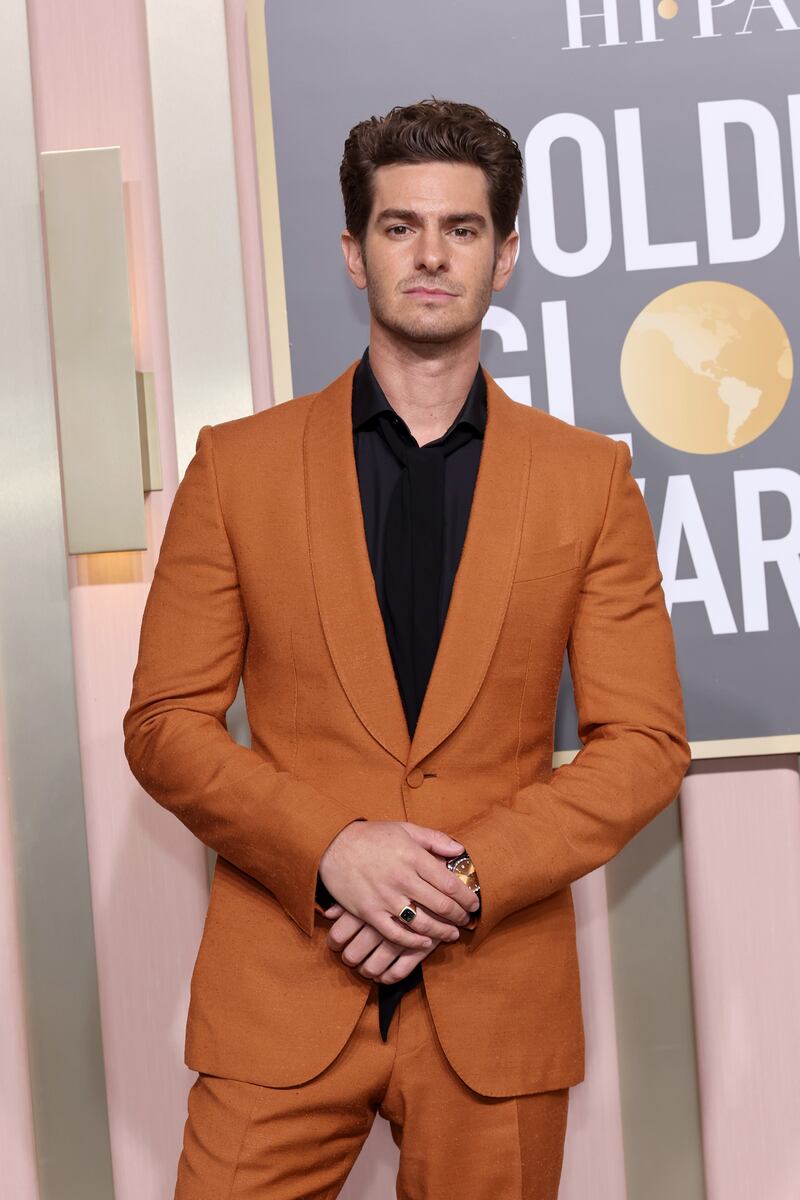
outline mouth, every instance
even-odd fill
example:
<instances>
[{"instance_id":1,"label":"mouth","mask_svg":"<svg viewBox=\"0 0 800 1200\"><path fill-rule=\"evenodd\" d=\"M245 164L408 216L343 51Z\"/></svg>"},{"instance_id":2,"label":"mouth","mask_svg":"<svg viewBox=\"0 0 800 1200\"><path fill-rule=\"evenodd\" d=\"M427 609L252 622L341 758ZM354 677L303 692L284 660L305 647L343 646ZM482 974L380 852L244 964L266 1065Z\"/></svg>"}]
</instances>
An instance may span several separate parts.
<instances>
[{"instance_id":1,"label":"mouth","mask_svg":"<svg viewBox=\"0 0 800 1200\"><path fill-rule=\"evenodd\" d=\"M428 299L437 299L435 300L455 298L455 294L442 289L433 289L421 287L415 287L407 290L405 294L419 296Z\"/></svg>"}]
</instances>

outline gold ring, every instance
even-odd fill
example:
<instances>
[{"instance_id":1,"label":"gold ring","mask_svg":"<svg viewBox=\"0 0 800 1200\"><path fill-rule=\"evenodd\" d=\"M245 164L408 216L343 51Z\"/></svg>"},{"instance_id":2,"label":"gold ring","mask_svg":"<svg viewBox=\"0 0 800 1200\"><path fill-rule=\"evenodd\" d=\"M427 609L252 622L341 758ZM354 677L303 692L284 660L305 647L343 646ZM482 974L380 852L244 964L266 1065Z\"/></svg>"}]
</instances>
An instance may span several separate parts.
<instances>
[{"instance_id":1,"label":"gold ring","mask_svg":"<svg viewBox=\"0 0 800 1200\"><path fill-rule=\"evenodd\" d=\"M416 907L411 904L406 904L397 915L399 919L407 923L411 923L417 915Z\"/></svg>"}]
</instances>

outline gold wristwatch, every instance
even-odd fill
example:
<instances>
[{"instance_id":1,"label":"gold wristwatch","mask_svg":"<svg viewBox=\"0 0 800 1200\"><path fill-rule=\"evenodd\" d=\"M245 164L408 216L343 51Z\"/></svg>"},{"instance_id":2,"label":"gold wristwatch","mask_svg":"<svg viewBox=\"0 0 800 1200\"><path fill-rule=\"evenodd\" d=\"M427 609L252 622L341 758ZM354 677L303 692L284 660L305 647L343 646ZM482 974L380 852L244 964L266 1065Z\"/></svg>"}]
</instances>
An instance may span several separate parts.
<instances>
[{"instance_id":1,"label":"gold wristwatch","mask_svg":"<svg viewBox=\"0 0 800 1200\"><path fill-rule=\"evenodd\" d=\"M446 860L446 864L447 868L455 873L467 887L471 890L479 894L480 890L476 868L468 854L462 854Z\"/></svg>"}]
</instances>

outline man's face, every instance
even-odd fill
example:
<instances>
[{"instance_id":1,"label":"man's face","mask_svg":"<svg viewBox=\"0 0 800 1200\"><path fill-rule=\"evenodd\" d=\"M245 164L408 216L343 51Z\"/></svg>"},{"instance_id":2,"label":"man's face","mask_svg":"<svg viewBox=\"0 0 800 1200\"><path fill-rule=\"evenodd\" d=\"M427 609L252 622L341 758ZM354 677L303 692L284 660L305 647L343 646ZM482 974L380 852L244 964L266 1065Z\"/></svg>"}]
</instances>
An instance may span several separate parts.
<instances>
[{"instance_id":1,"label":"man's face","mask_svg":"<svg viewBox=\"0 0 800 1200\"><path fill-rule=\"evenodd\" d=\"M492 292L505 286L513 266L518 237L514 232L497 246L489 205L487 179L480 167L459 163L428 162L382 166L375 171L373 204L362 247L346 230L341 239L347 267L357 287L366 289L372 317L395 335L411 342L448 343L478 327L490 304Z\"/></svg>"}]
</instances>

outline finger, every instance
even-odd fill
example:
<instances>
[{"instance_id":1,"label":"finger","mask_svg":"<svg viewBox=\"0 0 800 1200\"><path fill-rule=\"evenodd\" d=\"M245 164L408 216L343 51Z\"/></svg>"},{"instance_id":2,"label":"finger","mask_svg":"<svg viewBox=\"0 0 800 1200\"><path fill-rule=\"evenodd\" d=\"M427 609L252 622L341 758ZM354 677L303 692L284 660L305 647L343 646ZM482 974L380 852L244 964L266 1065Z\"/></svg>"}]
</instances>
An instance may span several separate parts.
<instances>
[{"instance_id":1,"label":"finger","mask_svg":"<svg viewBox=\"0 0 800 1200\"><path fill-rule=\"evenodd\" d=\"M428 919L431 927L424 930L427 936L431 936L434 940L447 941L457 941L460 935L460 931L457 924L439 916L420 903L415 901L418 918L420 914Z\"/></svg>"},{"instance_id":2,"label":"finger","mask_svg":"<svg viewBox=\"0 0 800 1200\"><path fill-rule=\"evenodd\" d=\"M457 907L453 910L460 914L456 919L440 918L432 909L421 903L421 896L430 897L433 904L440 903L441 895L418 878L416 886L417 893L412 903L416 910L416 915L406 928L412 927L417 933L429 938L449 941L456 940L452 935L454 931L458 933L457 925L466 923L466 918L461 909ZM402 923L397 918L396 926Z\"/></svg>"},{"instance_id":3,"label":"finger","mask_svg":"<svg viewBox=\"0 0 800 1200\"><path fill-rule=\"evenodd\" d=\"M384 939L378 931L366 923L359 931L347 944L342 951L342 960L350 966L355 966L362 962Z\"/></svg>"},{"instance_id":4,"label":"finger","mask_svg":"<svg viewBox=\"0 0 800 1200\"><path fill-rule=\"evenodd\" d=\"M431 951L403 951L377 978L376 982L389 983L395 983L406 977L418 963L424 960Z\"/></svg>"},{"instance_id":5,"label":"finger","mask_svg":"<svg viewBox=\"0 0 800 1200\"><path fill-rule=\"evenodd\" d=\"M388 942L385 938L380 943L358 966L359 974L368 979L376 979L384 973L391 965L401 952L401 948L395 943Z\"/></svg>"},{"instance_id":6,"label":"finger","mask_svg":"<svg viewBox=\"0 0 800 1200\"><path fill-rule=\"evenodd\" d=\"M396 943L404 949L415 950L429 949L433 944L432 939L426 935L413 933L401 920L385 910L378 911L367 916L368 923L378 930L385 939ZM396 906L398 914L405 901L399 901Z\"/></svg>"},{"instance_id":7,"label":"finger","mask_svg":"<svg viewBox=\"0 0 800 1200\"><path fill-rule=\"evenodd\" d=\"M417 899L412 902L416 910L416 915L410 924L416 932L430 938L435 941L444 941L449 942L458 940L459 934L457 923L444 918L440 918ZM420 887L428 886L422 884L418 882ZM466 919L462 917L460 921Z\"/></svg>"},{"instance_id":8,"label":"finger","mask_svg":"<svg viewBox=\"0 0 800 1200\"><path fill-rule=\"evenodd\" d=\"M464 852L464 845L442 831L405 821L401 823L412 838L424 848L447 857L451 857Z\"/></svg>"},{"instance_id":9,"label":"finger","mask_svg":"<svg viewBox=\"0 0 800 1200\"><path fill-rule=\"evenodd\" d=\"M342 915L346 911L341 904L336 903L324 911L323 915L328 918L332 919Z\"/></svg>"},{"instance_id":10,"label":"finger","mask_svg":"<svg viewBox=\"0 0 800 1200\"><path fill-rule=\"evenodd\" d=\"M435 913L457 921L460 915L455 906L463 913L471 914L477 907L477 896L470 888L442 863L428 855L421 855L415 863L419 875L441 895L441 900L436 903L431 903L430 899L421 894L417 898L432 908Z\"/></svg>"},{"instance_id":11,"label":"finger","mask_svg":"<svg viewBox=\"0 0 800 1200\"><path fill-rule=\"evenodd\" d=\"M364 925L363 920L346 911L342 916L337 919L327 932L327 943L333 950L340 951Z\"/></svg>"},{"instance_id":12,"label":"finger","mask_svg":"<svg viewBox=\"0 0 800 1200\"><path fill-rule=\"evenodd\" d=\"M413 896L418 915L412 923L415 930L432 937L444 937L451 925L466 926L470 918L464 910L450 895L457 887L462 888L466 886L444 867L442 876L435 876L437 883L436 887L425 879L425 872L430 873L430 866L438 866L428 855L423 854L420 872L415 879L407 879L401 886L408 889L407 894ZM419 906L424 906L424 913ZM466 889L471 897L470 890Z\"/></svg>"}]
</instances>

